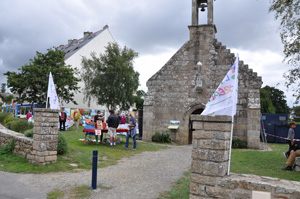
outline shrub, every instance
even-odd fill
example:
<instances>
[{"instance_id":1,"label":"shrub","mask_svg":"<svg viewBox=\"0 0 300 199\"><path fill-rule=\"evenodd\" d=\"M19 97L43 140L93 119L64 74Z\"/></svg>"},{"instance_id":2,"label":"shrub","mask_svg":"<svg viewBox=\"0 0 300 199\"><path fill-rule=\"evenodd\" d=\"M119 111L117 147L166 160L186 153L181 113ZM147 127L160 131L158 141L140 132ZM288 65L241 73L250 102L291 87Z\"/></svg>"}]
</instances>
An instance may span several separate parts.
<instances>
[{"instance_id":1,"label":"shrub","mask_svg":"<svg viewBox=\"0 0 300 199\"><path fill-rule=\"evenodd\" d=\"M24 135L27 137L33 137L33 129L29 129L25 131L24 130Z\"/></svg>"},{"instance_id":2,"label":"shrub","mask_svg":"<svg viewBox=\"0 0 300 199\"><path fill-rule=\"evenodd\" d=\"M0 150L0 154L12 154L13 148L14 150L15 142L14 144L14 139L12 139L4 148Z\"/></svg>"},{"instance_id":3,"label":"shrub","mask_svg":"<svg viewBox=\"0 0 300 199\"><path fill-rule=\"evenodd\" d=\"M167 143L171 143L171 139L169 134L167 130L164 134L164 132L161 132L161 133L157 131L156 133L155 131L155 135L152 136L152 141L155 142Z\"/></svg>"},{"instance_id":4,"label":"shrub","mask_svg":"<svg viewBox=\"0 0 300 199\"><path fill-rule=\"evenodd\" d=\"M13 119L13 115L14 114L4 112L0 113L0 122L3 126L4 125L8 122L12 121Z\"/></svg>"},{"instance_id":5,"label":"shrub","mask_svg":"<svg viewBox=\"0 0 300 199\"><path fill-rule=\"evenodd\" d=\"M61 155L67 152L68 150L67 141L63 134L59 133L58 136L57 152L57 154L61 154Z\"/></svg>"},{"instance_id":6,"label":"shrub","mask_svg":"<svg viewBox=\"0 0 300 199\"><path fill-rule=\"evenodd\" d=\"M5 126L7 128L13 131L19 132L22 133L28 129L32 129L33 128L33 124L28 122L28 121L16 118L15 118L11 121L6 123Z\"/></svg>"},{"instance_id":7,"label":"shrub","mask_svg":"<svg viewBox=\"0 0 300 199\"><path fill-rule=\"evenodd\" d=\"M160 134L157 130L155 133L156 134L152 136L152 142L160 142Z\"/></svg>"},{"instance_id":8,"label":"shrub","mask_svg":"<svg viewBox=\"0 0 300 199\"><path fill-rule=\"evenodd\" d=\"M247 148L247 141L239 139L240 138L233 137L232 142L232 148L236 148L234 149L239 148Z\"/></svg>"}]
</instances>

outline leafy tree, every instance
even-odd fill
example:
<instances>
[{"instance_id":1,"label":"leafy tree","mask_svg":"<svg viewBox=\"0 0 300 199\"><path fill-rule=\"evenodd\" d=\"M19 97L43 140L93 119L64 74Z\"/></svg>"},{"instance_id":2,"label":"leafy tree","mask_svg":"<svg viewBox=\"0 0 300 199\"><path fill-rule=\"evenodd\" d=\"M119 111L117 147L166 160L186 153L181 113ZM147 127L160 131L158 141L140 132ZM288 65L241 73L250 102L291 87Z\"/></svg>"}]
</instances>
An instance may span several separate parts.
<instances>
[{"instance_id":1,"label":"leafy tree","mask_svg":"<svg viewBox=\"0 0 300 199\"><path fill-rule=\"evenodd\" d=\"M1 85L1 93L5 93L6 91L6 85L7 84L3 83Z\"/></svg>"},{"instance_id":2,"label":"leafy tree","mask_svg":"<svg viewBox=\"0 0 300 199\"><path fill-rule=\"evenodd\" d=\"M135 97L136 108L139 110L139 109L143 109L144 97L146 96L146 92L142 90L138 90Z\"/></svg>"},{"instance_id":3,"label":"leafy tree","mask_svg":"<svg viewBox=\"0 0 300 199\"><path fill-rule=\"evenodd\" d=\"M265 86L264 89L268 91L271 99L272 101L272 103L275 108L275 113L280 114L288 114L290 112L290 108L287 105L286 96L285 96L283 91L280 90L273 87L267 86Z\"/></svg>"},{"instance_id":4,"label":"leafy tree","mask_svg":"<svg viewBox=\"0 0 300 199\"><path fill-rule=\"evenodd\" d=\"M293 69L289 70L284 76L286 79L286 87L290 87L291 85L296 84L296 88L293 88L294 94L298 101L300 97L300 82L298 81L300 77L300 18L300 0L272 0L271 5L269 9L270 12L275 12L275 18L280 20L280 28L281 32L280 34L282 43L284 44L285 61L290 64L294 66Z\"/></svg>"},{"instance_id":5,"label":"leafy tree","mask_svg":"<svg viewBox=\"0 0 300 199\"><path fill-rule=\"evenodd\" d=\"M54 82L56 85L56 90L60 101L63 101L67 103L72 102L76 104L76 102L74 99L74 92L78 91L79 87L77 85L80 79L75 76L78 72L77 73L77 69L73 69L70 65L66 65L64 61L65 52L60 51L56 48L49 48L45 54L36 51L36 56L32 59L30 59L29 63L21 67L19 73L9 71L3 74L7 76L7 85L13 93L18 95L16 102L21 103L27 102L32 104L35 103L46 103L48 84L49 76L50 71L53 77Z\"/></svg>"},{"instance_id":6,"label":"leafy tree","mask_svg":"<svg viewBox=\"0 0 300 199\"><path fill-rule=\"evenodd\" d=\"M296 106L292 108L292 112L291 115L294 121L299 122L300 122L300 106Z\"/></svg>"},{"instance_id":7,"label":"leafy tree","mask_svg":"<svg viewBox=\"0 0 300 199\"><path fill-rule=\"evenodd\" d=\"M290 112L290 108L287 105L287 101L284 99L286 98L283 91L280 90L273 87L267 86L265 86L265 87L261 89L261 98L263 101L265 108L264 106L264 111L266 111L265 107L269 107L269 112L262 112L265 113L273 113L273 111L272 107L269 103L270 99L275 110L275 112L274 113L279 114L286 114ZM267 92L268 95L267 96L265 92Z\"/></svg>"},{"instance_id":8,"label":"leafy tree","mask_svg":"<svg viewBox=\"0 0 300 199\"><path fill-rule=\"evenodd\" d=\"M270 113L274 114L275 112L275 108L272 103L272 101L270 97L269 92L263 88L261 88L260 91L260 99L261 109L261 113Z\"/></svg>"},{"instance_id":9,"label":"leafy tree","mask_svg":"<svg viewBox=\"0 0 300 199\"><path fill-rule=\"evenodd\" d=\"M13 99L14 99L14 96L13 95L9 95L4 98L4 102L7 104L11 104Z\"/></svg>"},{"instance_id":10,"label":"leafy tree","mask_svg":"<svg viewBox=\"0 0 300 199\"><path fill-rule=\"evenodd\" d=\"M89 105L92 98L96 99L98 104L104 104L110 109L120 106L120 109L127 110L134 102L134 98L133 93L137 90L139 83L139 73L134 70L133 65L133 60L139 55L135 51L131 49L126 47L122 48L116 43L109 43L106 48L105 53L101 54L97 57L95 53L91 53L91 58L89 59L83 56L82 63L82 67L83 65L81 76L85 84L85 99L87 99Z\"/></svg>"}]
</instances>

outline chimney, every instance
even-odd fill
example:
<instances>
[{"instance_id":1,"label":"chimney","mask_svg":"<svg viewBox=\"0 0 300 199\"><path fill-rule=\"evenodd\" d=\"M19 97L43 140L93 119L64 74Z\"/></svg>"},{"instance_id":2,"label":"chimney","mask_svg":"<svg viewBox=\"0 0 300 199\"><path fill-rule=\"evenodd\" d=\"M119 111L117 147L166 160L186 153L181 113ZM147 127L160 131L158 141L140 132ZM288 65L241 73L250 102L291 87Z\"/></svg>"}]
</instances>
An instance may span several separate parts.
<instances>
[{"instance_id":1,"label":"chimney","mask_svg":"<svg viewBox=\"0 0 300 199\"><path fill-rule=\"evenodd\" d=\"M70 45L71 44L73 40L71 39L68 40L68 45Z\"/></svg>"},{"instance_id":2,"label":"chimney","mask_svg":"<svg viewBox=\"0 0 300 199\"><path fill-rule=\"evenodd\" d=\"M90 32L86 31L88 32L84 32L84 38L85 38L91 35L93 33L91 32Z\"/></svg>"},{"instance_id":3,"label":"chimney","mask_svg":"<svg viewBox=\"0 0 300 199\"><path fill-rule=\"evenodd\" d=\"M106 25L102 28L104 29L108 29L109 27L110 26Z\"/></svg>"}]
</instances>

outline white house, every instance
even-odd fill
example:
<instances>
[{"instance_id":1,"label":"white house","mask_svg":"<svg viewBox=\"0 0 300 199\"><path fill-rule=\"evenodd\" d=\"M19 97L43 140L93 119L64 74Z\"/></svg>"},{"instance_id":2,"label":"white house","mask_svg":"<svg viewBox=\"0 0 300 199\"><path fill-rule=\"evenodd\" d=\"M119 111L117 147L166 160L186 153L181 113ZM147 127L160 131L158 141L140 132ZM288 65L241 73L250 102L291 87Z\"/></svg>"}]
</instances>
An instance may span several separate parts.
<instances>
[{"instance_id":1,"label":"white house","mask_svg":"<svg viewBox=\"0 0 300 199\"><path fill-rule=\"evenodd\" d=\"M105 52L105 48L109 42L115 42L109 30L107 24L103 29L96 32L84 32L84 36L79 39L72 39L68 41L68 44L59 46L58 49L66 52L65 59L66 64L76 68L80 71L82 67L81 64L82 58L83 56L89 58L91 53L94 52L98 55ZM84 87L84 82L79 82L80 90L78 93L75 93L75 100L78 104L77 106L73 103L68 103L60 104L64 107L67 107L73 109L79 108L82 109L89 109L106 110L106 107L98 104L92 99L89 107L88 104L84 99L84 95L83 91Z\"/></svg>"}]
</instances>

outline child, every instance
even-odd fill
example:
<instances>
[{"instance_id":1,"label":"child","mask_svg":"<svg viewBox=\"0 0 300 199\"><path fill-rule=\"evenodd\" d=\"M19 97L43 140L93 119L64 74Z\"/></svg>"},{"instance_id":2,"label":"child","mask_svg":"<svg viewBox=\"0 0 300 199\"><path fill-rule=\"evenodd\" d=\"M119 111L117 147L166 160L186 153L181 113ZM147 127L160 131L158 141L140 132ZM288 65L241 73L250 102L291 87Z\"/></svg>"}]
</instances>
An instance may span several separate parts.
<instances>
[{"instance_id":1,"label":"child","mask_svg":"<svg viewBox=\"0 0 300 199\"><path fill-rule=\"evenodd\" d=\"M287 141L289 145L289 149L288 151L283 153L286 158L288 158L290 154L290 153L293 149L294 152L296 149L294 141L295 134L294 130L296 127L296 123L293 121L291 121L290 124L290 128L288 132L288 134Z\"/></svg>"}]
</instances>

